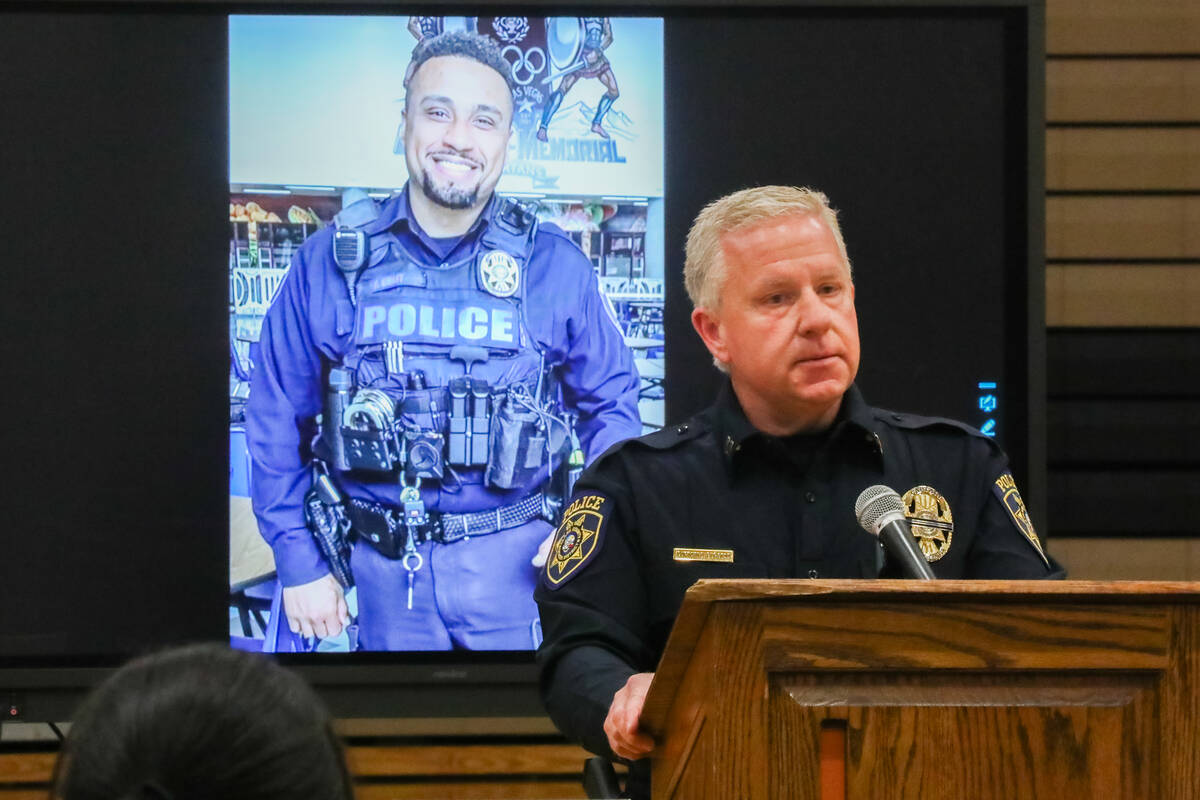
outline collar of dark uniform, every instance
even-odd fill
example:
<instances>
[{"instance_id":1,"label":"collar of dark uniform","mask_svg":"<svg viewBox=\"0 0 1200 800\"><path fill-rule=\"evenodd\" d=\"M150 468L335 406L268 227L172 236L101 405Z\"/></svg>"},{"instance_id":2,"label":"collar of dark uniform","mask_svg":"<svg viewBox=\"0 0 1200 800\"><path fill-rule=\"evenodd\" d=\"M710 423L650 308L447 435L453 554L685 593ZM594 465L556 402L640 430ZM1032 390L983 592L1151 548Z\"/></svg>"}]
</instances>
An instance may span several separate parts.
<instances>
[{"instance_id":1,"label":"collar of dark uniform","mask_svg":"<svg viewBox=\"0 0 1200 800\"><path fill-rule=\"evenodd\" d=\"M494 205L498 201L494 192L469 229L460 237L453 251L444 258L440 254L446 248L423 229L413 214L409 197L411 182L405 184L404 189L388 200L382 210L383 215L392 219L391 230L396 233L407 232L418 241L431 254L438 260L452 260L455 253L469 240L473 241L483 230L490 220Z\"/></svg>"},{"instance_id":2,"label":"collar of dark uniform","mask_svg":"<svg viewBox=\"0 0 1200 800\"><path fill-rule=\"evenodd\" d=\"M766 439L766 435L754 427L744 413L730 382L727 378L719 391L715 405L715 430L726 467L731 478L746 446L755 437ZM830 432L828 441L842 443L856 440L865 444L876 456L882 469L882 442L875 429L875 421L871 409L867 404L857 386L852 384L844 395Z\"/></svg>"}]
</instances>

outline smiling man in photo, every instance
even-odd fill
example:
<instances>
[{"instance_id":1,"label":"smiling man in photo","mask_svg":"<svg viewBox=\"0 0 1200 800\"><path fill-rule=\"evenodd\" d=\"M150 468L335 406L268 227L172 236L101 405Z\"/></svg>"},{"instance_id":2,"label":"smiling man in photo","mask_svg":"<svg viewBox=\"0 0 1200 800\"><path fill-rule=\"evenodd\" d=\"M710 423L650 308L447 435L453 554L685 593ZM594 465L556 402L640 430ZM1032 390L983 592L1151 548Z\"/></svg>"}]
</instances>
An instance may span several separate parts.
<instances>
[{"instance_id":1,"label":"smiling man in photo","mask_svg":"<svg viewBox=\"0 0 1200 800\"><path fill-rule=\"evenodd\" d=\"M291 649L286 629L305 637L336 637L349 620L343 586L357 586L357 645L373 650L532 649L541 641L532 591L566 490L565 472L574 439L589 461L617 441L640 433L635 364L599 288L589 260L560 228L538 222L529 208L493 194L503 170L515 112L510 69L491 38L453 31L422 40L409 67L402 139L410 179L403 190L379 204L365 197L346 206L331 225L305 241L265 319L247 409L247 437L253 460L252 499L262 535L273 547L287 623L267 649Z\"/></svg>"}]
</instances>

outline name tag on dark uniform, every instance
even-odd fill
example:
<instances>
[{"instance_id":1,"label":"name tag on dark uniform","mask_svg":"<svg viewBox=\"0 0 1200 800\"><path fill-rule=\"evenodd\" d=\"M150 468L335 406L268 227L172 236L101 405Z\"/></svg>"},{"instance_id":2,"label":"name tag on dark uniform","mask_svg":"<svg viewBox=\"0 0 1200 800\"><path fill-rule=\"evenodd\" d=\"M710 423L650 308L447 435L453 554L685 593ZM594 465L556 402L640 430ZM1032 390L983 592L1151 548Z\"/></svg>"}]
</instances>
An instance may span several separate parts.
<instances>
[{"instance_id":1,"label":"name tag on dark uniform","mask_svg":"<svg viewBox=\"0 0 1200 800\"><path fill-rule=\"evenodd\" d=\"M673 560L677 562L693 562L697 561L723 563L734 563L734 551L726 549L706 549L684 548L673 548Z\"/></svg>"}]
</instances>

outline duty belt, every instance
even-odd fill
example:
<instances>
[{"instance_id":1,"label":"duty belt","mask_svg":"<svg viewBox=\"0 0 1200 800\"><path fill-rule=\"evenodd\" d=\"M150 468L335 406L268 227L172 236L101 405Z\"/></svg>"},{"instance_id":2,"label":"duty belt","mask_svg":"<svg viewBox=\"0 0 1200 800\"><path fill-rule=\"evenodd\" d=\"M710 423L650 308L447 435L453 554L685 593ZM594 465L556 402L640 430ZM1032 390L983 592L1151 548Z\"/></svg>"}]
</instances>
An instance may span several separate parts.
<instances>
[{"instance_id":1,"label":"duty belt","mask_svg":"<svg viewBox=\"0 0 1200 800\"><path fill-rule=\"evenodd\" d=\"M416 530L415 544L431 541L447 544L472 536L488 535L524 524L535 518L545 518L545 495L541 492L536 492L515 503L484 511L460 514L435 512L429 512L430 523ZM351 498L348 511L352 522L352 530L385 556L398 559L403 553L403 544L406 534L401 511L375 502Z\"/></svg>"},{"instance_id":2,"label":"duty belt","mask_svg":"<svg viewBox=\"0 0 1200 800\"><path fill-rule=\"evenodd\" d=\"M450 543L472 535L485 535L521 525L533 519L543 516L544 497L542 492L537 492L513 504L498 507L492 510L461 514L448 514L434 515L437 521L434 526L440 528L440 536L431 536L432 540L444 543Z\"/></svg>"}]
</instances>

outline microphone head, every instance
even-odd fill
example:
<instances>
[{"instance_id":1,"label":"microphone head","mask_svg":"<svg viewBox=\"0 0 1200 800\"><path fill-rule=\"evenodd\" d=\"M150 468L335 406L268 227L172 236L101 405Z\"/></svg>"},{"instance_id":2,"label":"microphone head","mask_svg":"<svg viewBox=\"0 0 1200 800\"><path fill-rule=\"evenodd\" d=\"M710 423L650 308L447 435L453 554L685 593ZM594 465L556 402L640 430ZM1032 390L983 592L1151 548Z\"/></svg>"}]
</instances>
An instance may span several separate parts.
<instances>
[{"instance_id":1,"label":"microphone head","mask_svg":"<svg viewBox=\"0 0 1200 800\"><path fill-rule=\"evenodd\" d=\"M897 518L903 518L903 501L896 491L884 485L873 485L862 491L855 502L855 515L861 527L873 535L878 536L883 526Z\"/></svg>"}]
</instances>

